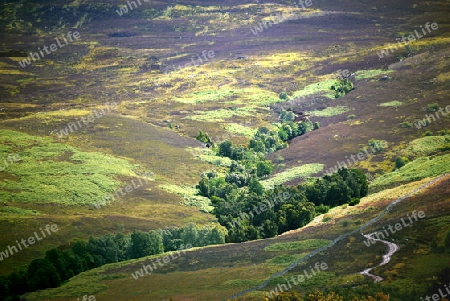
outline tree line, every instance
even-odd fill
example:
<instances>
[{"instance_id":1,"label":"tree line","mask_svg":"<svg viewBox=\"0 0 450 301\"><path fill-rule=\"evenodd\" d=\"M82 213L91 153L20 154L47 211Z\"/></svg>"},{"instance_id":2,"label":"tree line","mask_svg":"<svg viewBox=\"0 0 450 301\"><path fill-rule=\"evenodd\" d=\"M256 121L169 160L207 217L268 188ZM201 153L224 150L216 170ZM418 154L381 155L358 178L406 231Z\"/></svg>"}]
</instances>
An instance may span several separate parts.
<instances>
[{"instance_id":1,"label":"tree line","mask_svg":"<svg viewBox=\"0 0 450 301\"><path fill-rule=\"evenodd\" d=\"M195 247L199 247L214 244L221 244L225 243L226 230L218 225L207 225L203 228L191 223L183 227L167 227L163 229L146 231L136 230L129 234L119 233L115 235L109 234L96 238L90 237L88 241L78 240L67 246L52 249L47 251L44 258L34 259L28 266L24 266L16 270L9 275L0 277L0 299L5 301L20 300L20 296L24 293L44 289L57 287L72 277L80 273L109 263L113 263L182 249L189 244Z\"/></svg>"},{"instance_id":2,"label":"tree line","mask_svg":"<svg viewBox=\"0 0 450 301\"><path fill-rule=\"evenodd\" d=\"M255 239L272 237L287 231L304 226L319 214L326 213L330 208L344 204L355 205L359 203L360 198L366 196L368 192L368 180L362 171L354 169L340 169L337 173L325 176L314 181L294 187L279 185L271 189L265 189L259 181L270 175L274 169L272 162L266 159L267 155L285 147L287 141L297 136L302 135L316 127L306 118L303 122L284 121L278 125L277 130L270 130L265 127L259 128L249 143L247 147L234 145L231 141L226 140L218 145L213 144L206 133L200 131L197 138L204 142L208 141L216 152L216 156L227 157L233 160L225 175L220 175L215 171L208 171L202 174L201 179L196 187L199 195L209 198L214 208L212 212L217 217L220 224L228 229L227 242L241 242ZM290 197L280 202L273 202L267 201L277 199L279 195L290 195ZM291 118L287 112L282 112L282 118L287 119ZM259 212L258 208L264 208Z\"/></svg>"}]
</instances>

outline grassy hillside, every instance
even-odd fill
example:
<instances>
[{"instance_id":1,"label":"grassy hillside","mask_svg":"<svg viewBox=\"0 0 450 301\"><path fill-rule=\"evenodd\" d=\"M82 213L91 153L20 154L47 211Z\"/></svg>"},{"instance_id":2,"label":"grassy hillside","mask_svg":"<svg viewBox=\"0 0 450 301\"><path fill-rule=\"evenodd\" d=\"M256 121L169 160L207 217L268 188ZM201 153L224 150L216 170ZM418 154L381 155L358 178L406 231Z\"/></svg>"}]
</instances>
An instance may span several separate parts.
<instances>
[{"instance_id":1,"label":"grassy hillside","mask_svg":"<svg viewBox=\"0 0 450 301\"><path fill-rule=\"evenodd\" d=\"M171 4L166 1L142 2L125 12L124 1L55 0L49 3L20 0L0 3L1 46L0 51L0 224L0 251L50 222L58 224L60 232L0 263L0 275L6 275L37 258L42 258L46 250L93 236L185 225L191 222L201 224L216 223L210 200L197 195L195 187L204 171L213 170L224 174L232 161L218 156L195 139L200 129L216 143L231 139L235 145L246 145L260 126L275 129L283 108L305 113L319 128L289 141L289 146L268 156L275 166L275 173L261 182L265 188L280 184L294 185L321 175L341 162L363 170L370 180L370 195L357 206L339 207L317 217L305 228L272 239L191 250L150 277L134 280L131 276L147 259L110 265L76 276L61 288L31 294L26 300L70 300L94 293L99 301L113 296L118 300L166 299L171 296L176 300L219 300L258 285L321 245L364 224L379 213L389 202L408 193L430 179L449 172L449 141L450 115L444 115L450 91L450 41L449 6L446 1L420 2L378 0L374 2L336 1L312 1L310 6L301 8L292 1L183 1ZM388 225L412 210L423 210L427 215L422 228L410 227L391 238L401 241L401 248L389 265L374 270L386 279L375 288L393 294L410 289L417 294L425 294L426 286L446 263L444 255L430 252L427 245L435 238L440 242L448 228L448 176L429 189L407 199L372 227ZM384 245L364 246L360 235L355 234L305 262L305 267L320 260L328 263L329 269L297 290L354 285L363 290L370 281L357 273L380 259ZM348 73L355 89L337 99L332 88L344 72ZM438 28L405 46L397 43L397 38L420 32L427 22L438 24ZM302 271L304 266L299 266L246 296L259 298L289 275ZM131 181L145 183L112 201L103 201L104 197L130 185ZM79 37L47 54L43 47L68 37L69 33L79 32ZM385 141L387 146L377 153L369 150L372 139ZM398 48L381 58L381 50L397 44ZM364 150L369 151L362 160L347 161ZM22 67L31 51L40 57ZM283 22L264 26L262 22L278 19ZM396 169L396 159L400 157L405 165Z\"/></svg>"}]
</instances>

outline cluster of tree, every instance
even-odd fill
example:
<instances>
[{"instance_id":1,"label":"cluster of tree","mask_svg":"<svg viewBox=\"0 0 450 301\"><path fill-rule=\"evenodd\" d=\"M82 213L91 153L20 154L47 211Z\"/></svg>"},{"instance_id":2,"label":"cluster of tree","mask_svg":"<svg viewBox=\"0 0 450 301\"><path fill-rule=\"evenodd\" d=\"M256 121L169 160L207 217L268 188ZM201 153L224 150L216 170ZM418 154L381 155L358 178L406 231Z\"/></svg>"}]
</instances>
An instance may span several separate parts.
<instances>
[{"instance_id":1,"label":"cluster of tree","mask_svg":"<svg viewBox=\"0 0 450 301\"><path fill-rule=\"evenodd\" d=\"M311 183L303 184L293 187L288 187L281 185L265 190L256 177L252 177L247 185L239 186L228 179L229 175L225 178L218 177L212 172L202 179L197 187L202 195L210 198L214 207L213 212L218 219L219 223L228 229L227 242L239 242L256 239L272 237L290 230L299 228L307 224L318 214L326 213L330 208L344 204L355 205L359 203L360 198L368 194L368 184L366 176L362 171L353 169L340 169L337 173L318 179ZM242 183L247 183L247 179L243 179ZM288 195L290 197L279 197Z\"/></svg>"},{"instance_id":2,"label":"cluster of tree","mask_svg":"<svg viewBox=\"0 0 450 301\"><path fill-rule=\"evenodd\" d=\"M278 125L278 130L270 130L265 127L260 127L257 131L252 140L250 140L248 148L255 151L255 152L262 153L266 155L270 154L287 146L286 142L298 136L304 135L307 132L311 131L315 126L307 119L301 122L285 121Z\"/></svg>"},{"instance_id":3,"label":"cluster of tree","mask_svg":"<svg viewBox=\"0 0 450 301\"><path fill-rule=\"evenodd\" d=\"M353 169L344 169L346 168L338 170L338 172L332 175L326 175L320 179L316 179L314 183L310 185L299 186L299 189L304 191L308 200L312 202L317 206L324 206L333 207L345 204L354 205L358 204L361 197L367 196L368 190L368 182L365 174L361 170Z\"/></svg>"},{"instance_id":4,"label":"cluster of tree","mask_svg":"<svg viewBox=\"0 0 450 301\"><path fill-rule=\"evenodd\" d=\"M189 244L193 246L205 246L211 244L221 244L225 243L226 230L217 225L207 226L200 228L193 224L189 224L181 228L173 227L145 232L136 230L130 234L120 234L114 235L108 234L98 238L91 237L88 242L79 240L68 246L52 249L46 252L45 258L33 260L28 266L24 266L7 276L0 277L0 300L20 300L19 296L24 293L48 288L59 287L61 283L82 272L110 263L118 262L166 252L183 249L185 245Z\"/></svg>"}]
</instances>

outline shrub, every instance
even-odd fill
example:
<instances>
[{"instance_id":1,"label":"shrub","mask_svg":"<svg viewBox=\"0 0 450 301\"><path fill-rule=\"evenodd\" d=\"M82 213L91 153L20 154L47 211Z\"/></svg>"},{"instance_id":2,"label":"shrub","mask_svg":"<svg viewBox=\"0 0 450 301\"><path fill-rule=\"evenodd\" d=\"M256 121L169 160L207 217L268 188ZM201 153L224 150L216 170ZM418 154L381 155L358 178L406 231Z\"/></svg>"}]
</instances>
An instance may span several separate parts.
<instances>
[{"instance_id":1,"label":"shrub","mask_svg":"<svg viewBox=\"0 0 450 301\"><path fill-rule=\"evenodd\" d=\"M407 121L400 123L399 126L401 128L411 128L413 126L411 122L405 122Z\"/></svg>"},{"instance_id":2,"label":"shrub","mask_svg":"<svg viewBox=\"0 0 450 301\"><path fill-rule=\"evenodd\" d=\"M434 112L438 111L439 107L440 106L436 103L432 103L434 104L428 104L426 110L428 112Z\"/></svg>"},{"instance_id":3,"label":"shrub","mask_svg":"<svg viewBox=\"0 0 450 301\"><path fill-rule=\"evenodd\" d=\"M360 203L360 198L352 198L349 203L349 206L354 206Z\"/></svg>"},{"instance_id":4,"label":"shrub","mask_svg":"<svg viewBox=\"0 0 450 301\"><path fill-rule=\"evenodd\" d=\"M279 98L283 100L286 100L288 96L286 92L282 92L279 94Z\"/></svg>"},{"instance_id":5,"label":"shrub","mask_svg":"<svg viewBox=\"0 0 450 301\"><path fill-rule=\"evenodd\" d=\"M408 163L409 161L410 160L406 157L400 157L400 156L396 158L395 163L395 168L398 169L402 167Z\"/></svg>"},{"instance_id":6,"label":"shrub","mask_svg":"<svg viewBox=\"0 0 450 301\"><path fill-rule=\"evenodd\" d=\"M352 120L356 118L356 115L355 114L351 114L347 116L347 120Z\"/></svg>"},{"instance_id":7,"label":"shrub","mask_svg":"<svg viewBox=\"0 0 450 301\"><path fill-rule=\"evenodd\" d=\"M433 133L430 131L426 131L424 134L424 136L433 136Z\"/></svg>"}]
</instances>

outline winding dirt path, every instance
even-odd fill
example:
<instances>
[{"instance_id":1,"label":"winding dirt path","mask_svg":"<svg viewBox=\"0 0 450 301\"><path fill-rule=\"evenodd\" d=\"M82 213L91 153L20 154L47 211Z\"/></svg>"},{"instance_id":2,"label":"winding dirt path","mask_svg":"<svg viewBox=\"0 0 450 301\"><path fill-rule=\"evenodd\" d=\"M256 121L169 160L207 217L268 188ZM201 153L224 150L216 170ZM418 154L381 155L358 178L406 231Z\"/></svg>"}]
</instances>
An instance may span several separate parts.
<instances>
[{"instance_id":1,"label":"winding dirt path","mask_svg":"<svg viewBox=\"0 0 450 301\"><path fill-rule=\"evenodd\" d=\"M308 255L297 261L293 263L288 267L280 271L273 274L267 279L260 284L254 287L246 289L231 296L223 300L233 300L246 294L253 291L259 290L267 286L271 280L276 277L281 276L285 274L294 268L300 263L308 260L315 255L333 246L338 242L344 239L349 236L359 232L360 233L366 228L373 224L379 220L385 215L397 204L401 202L405 199L424 189L438 181L443 178L449 175L449 173L445 173L422 185L418 188L411 192L395 200L391 203L380 213L375 217L363 225L356 229L352 231L345 234L341 235L333 240L330 244L324 247L317 249L313 251ZM383 256L383 261L379 266L386 264L390 259L393 253L398 250L398 246L394 244L396 248L391 254L392 249L389 247L388 253ZM381 241L387 243L390 247L391 242ZM371 275L374 277L380 277L378 279L383 279L379 276ZM375 234L372 233L368 235ZM369 271L372 269L368 269Z\"/></svg>"},{"instance_id":2,"label":"winding dirt path","mask_svg":"<svg viewBox=\"0 0 450 301\"><path fill-rule=\"evenodd\" d=\"M374 233L363 235L363 236L369 240L378 241L384 243L388 246L388 253L385 254L381 263L377 266L366 269L359 273L370 277L374 278L374 282L379 282L383 280L384 279L380 276L375 275L368 273L374 268L382 266L388 263L395 252L399 250L399 246L397 244L387 241L379 239L373 238L372 236L377 232L372 232Z\"/></svg>"}]
</instances>

